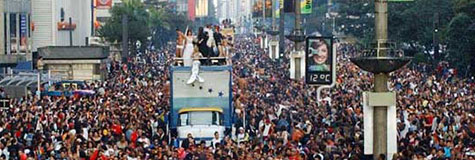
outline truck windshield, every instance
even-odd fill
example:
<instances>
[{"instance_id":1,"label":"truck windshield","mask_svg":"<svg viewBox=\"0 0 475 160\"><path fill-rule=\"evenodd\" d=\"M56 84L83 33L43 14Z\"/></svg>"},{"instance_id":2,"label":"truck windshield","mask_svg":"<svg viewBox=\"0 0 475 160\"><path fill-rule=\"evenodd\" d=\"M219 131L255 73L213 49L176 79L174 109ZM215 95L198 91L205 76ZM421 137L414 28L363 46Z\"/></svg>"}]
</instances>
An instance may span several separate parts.
<instances>
[{"instance_id":1,"label":"truck windshield","mask_svg":"<svg viewBox=\"0 0 475 160\"><path fill-rule=\"evenodd\" d=\"M180 126L191 125L221 125L221 113L217 112L188 112L180 114L179 124Z\"/></svg>"}]
</instances>

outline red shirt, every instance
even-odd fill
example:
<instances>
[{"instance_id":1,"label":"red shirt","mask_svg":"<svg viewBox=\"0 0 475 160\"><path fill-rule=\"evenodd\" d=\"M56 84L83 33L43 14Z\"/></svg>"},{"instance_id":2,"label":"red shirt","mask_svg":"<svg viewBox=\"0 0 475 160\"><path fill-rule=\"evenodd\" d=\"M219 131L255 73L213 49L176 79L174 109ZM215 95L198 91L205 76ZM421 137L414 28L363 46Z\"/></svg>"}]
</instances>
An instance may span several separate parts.
<instances>
[{"instance_id":1,"label":"red shirt","mask_svg":"<svg viewBox=\"0 0 475 160\"><path fill-rule=\"evenodd\" d=\"M121 134L122 133L122 129L120 125L117 124L113 124L112 126L112 130L113 130L115 134Z\"/></svg>"},{"instance_id":2,"label":"red shirt","mask_svg":"<svg viewBox=\"0 0 475 160\"><path fill-rule=\"evenodd\" d=\"M131 135L131 140L134 144L138 138L138 134L137 131L134 131Z\"/></svg>"},{"instance_id":3,"label":"red shirt","mask_svg":"<svg viewBox=\"0 0 475 160\"><path fill-rule=\"evenodd\" d=\"M96 160L98 158L99 150L96 149L92 155L90 156L89 160Z\"/></svg>"},{"instance_id":4,"label":"red shirt","mask_svg":"<svg viewBox=\"0 0 475 160\"><path fill-rule=\"evenodd\" d=\"M20 160L27 160L27 158L28 158L26 154L25 155L24 153L20 155Z\"/></svg>"},{"instance_id":5,"label":"red shirt","mask_svg":"<svg viewBox=\"0 0 475 160\"><path fill-rule=\"evenodd\" d=\"M16 137L19 138L20 138L21 134L21 131L17 131L15 134Z\"/></svg>"}]
</instances>

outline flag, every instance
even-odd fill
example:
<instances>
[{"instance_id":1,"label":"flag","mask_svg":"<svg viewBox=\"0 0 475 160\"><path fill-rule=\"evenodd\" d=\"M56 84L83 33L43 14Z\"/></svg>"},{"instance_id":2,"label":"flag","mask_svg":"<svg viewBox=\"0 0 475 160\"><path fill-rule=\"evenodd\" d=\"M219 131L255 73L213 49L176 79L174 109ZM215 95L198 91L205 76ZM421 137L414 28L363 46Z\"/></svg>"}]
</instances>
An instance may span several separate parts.
<instances>
[{"instance_id":1,"label":"flag","mask_svg":"<svg viewBox=\"0 0 475 160\"><path fill-rule=\"evenodd\" d=\"M198 4L197 2L195 6L196 7L195 12L195 16L198 17L204 17L208 16L208 0L197 0Z\"/></svg>"},{"instance_id":2,"label":"flag","mask_svg":"<svg viewBox=\"0 0 475 160\"><path fill-rule=\"evenodd\" d=\"M280 16L280 9L284 7L283 2L284 4L284 0L277 0L280 2L278 3L273 3L273 7L274 13L276 18L279 18Z\"/></svg>"},{"instance_id":3,"label":"flag","mask_svg":"<svg viewBox=\"0 0 475 160\"><path fill-rule=\"evenodd\" d=\"M301 14L311 14L312 12L312 0L301 0L301 4L300 2L301 8Z\"/></svg>"},{"instance_id":4,"label":"flag","mask_svg":"<svg viewBox=\"0 0 475 160\"><path fill-rule=\"evenodd\" d=\"M192 21L196 20L195 19L195 15L196 17L195 12L195 0L188 0L188 19Z\"/></svg>"}]
</instances>

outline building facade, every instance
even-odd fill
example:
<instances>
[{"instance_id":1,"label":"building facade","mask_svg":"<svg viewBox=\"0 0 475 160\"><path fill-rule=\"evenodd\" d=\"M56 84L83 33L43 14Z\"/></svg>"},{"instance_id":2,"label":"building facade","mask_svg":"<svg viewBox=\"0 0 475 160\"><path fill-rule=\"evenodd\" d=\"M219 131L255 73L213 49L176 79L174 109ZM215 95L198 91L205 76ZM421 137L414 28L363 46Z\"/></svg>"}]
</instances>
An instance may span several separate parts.
<instances>
[{"instance_id":1,"label":"building facade","mask_svg":"<svg viewBox=\"0 0 475 160\"><path fill-rule=\"evenodd\" d=\"M2 60L0 63L10 63L3 60L12 60L16 59L20 60L31 60L31 43L30 39L31 35L30 31L31 19L31 0L18 0L14 1L8 0L0 1L0 10L2 13L0 17L0 21L2 24L2 29L0 29L0 37L1 41L0 52L2 56ZM4 57L6 54L8 58Z\"/></svg>"},{"instance_id":2,"label":"building facade","mask_svg":"<svg viewBox=\"0 0 475 160\"><path fill-rule=\"evenodd\" d=\"M86 40L92 36L94 31L93 4L94 0L33 0L31 3L32 8L31 13L31 18L34 25L34 30L32 31L33 51L37 51L38 48L46 46L68 46L71 44L74 46L86 45ZM68 23L71 18L71 25Z\"/></svg>"}]
</instances>

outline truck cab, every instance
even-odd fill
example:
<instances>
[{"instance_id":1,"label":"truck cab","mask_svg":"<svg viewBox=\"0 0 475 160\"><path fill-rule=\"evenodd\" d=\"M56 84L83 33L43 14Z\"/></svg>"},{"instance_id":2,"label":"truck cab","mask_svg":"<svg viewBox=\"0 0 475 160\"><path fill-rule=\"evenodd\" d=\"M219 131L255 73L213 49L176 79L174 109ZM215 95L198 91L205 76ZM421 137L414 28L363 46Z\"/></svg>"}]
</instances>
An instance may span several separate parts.
<instances>
[{"instance_id":1,"label":"truck cab","mask_svg":"<svg viewBox=\"0 0 475 160\"><path fill-rule=\"evenodd\" d=\"M203 140L207 142L211 141L215 132L219 132L219 135L224 135L226 128L223 124L223 109L216 107L205 107L201 108L184 108L178 111L179 115L177 128L178 132L178 137L181 138L187 137L188 133L200 137L194 139L199 141Z\"/></svg>"}]
</instances>

